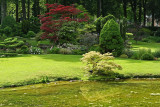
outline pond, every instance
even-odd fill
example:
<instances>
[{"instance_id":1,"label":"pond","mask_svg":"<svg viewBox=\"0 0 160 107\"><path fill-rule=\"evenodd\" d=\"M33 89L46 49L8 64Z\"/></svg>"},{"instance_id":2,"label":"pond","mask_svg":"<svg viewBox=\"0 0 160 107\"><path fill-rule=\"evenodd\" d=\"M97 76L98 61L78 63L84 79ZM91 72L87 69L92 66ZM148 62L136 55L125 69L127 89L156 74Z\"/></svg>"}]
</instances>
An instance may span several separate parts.
<instances>
[{"instance_id":1,"label":"pond","mask_svg":"<svg viewBox=\"0 0 160 107\"><path fill-rule=\"evenodd\" d=\"M160 105L160 80L156 79L150 79L140 80L136 79L134 80L130 80L115 82L102 82L88 81L82 82L84 81L80 81L70 82L72 81L64 82L56 82L45 84L39 84L20 87L0 89L0 106L22 107L29 106L34 107L32 106L49 107L117 107L136 106L155 107L159 107Z\"/></svg>"}]
</instances>

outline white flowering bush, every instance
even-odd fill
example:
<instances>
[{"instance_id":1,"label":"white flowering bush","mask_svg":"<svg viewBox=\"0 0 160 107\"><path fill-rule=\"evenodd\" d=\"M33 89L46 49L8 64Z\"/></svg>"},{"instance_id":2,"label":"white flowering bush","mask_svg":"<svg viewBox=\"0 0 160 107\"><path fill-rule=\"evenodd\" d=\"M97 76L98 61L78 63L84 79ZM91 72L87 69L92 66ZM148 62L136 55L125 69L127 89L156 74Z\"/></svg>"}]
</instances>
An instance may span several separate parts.
<instances>
[{"instance_id":1,"label":"white flowering bush","mask_svg":"<svg viewBox=\"0 0 160 107\"><path fill-rule=\"evenodd\" d=\"M105 75L109 73L110 72L114 72L116 69L121 70L122 68L122 67L114 62L113 61L114 58L111 53L108 53L102 54L98 52L94 51L90 51L89 53L84 54L82 59L81 60L82 62L86 64L86 66L84 67L86 71L90 72L92 74L101 75Z\"/></svg>"},{"instance_id":2,"label":"white flowering bush","mask_svg":"<svg viewBox=\"0 0 160 107\"><path fill-rule=\"evenodd\" d=\"M42 49L40 48L31 46L29 49L29 53L32 54L42 54Z\"/></svg>"}]
</instances>

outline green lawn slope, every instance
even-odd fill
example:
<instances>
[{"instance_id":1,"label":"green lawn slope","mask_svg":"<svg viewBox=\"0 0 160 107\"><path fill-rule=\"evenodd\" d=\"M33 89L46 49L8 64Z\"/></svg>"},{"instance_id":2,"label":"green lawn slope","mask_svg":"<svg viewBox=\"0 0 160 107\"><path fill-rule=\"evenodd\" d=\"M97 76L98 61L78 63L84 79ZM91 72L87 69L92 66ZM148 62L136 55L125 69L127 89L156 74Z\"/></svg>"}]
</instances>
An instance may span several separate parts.
<instances>
[{"instance_id":1,"label":"green lawn slope","mask_svg":"<svg viewBox=\"0 0 160 107\"><path fill-rule=\"evenodd\" d=\"M20 57L8 58L0 58L0 87L4 86L19 85L25 85L34 83L35 80L38 80L38 82L46 76L56 80L60 79L63 80L78 78L83 78L84 80L84 72L86 72L82 69L83 65L81 61L80 62L81 55L63 55L57 54L52 55L48 54L50 55L28 55ZM117 58L116 57L115 62L119 64L123 67L123 70L117 72L124 74L125 75L132 74L136 75L153 74L160 74L160 62L158 61L145 61L129 59L123 59Z\"/></svg>"}]
</instances>

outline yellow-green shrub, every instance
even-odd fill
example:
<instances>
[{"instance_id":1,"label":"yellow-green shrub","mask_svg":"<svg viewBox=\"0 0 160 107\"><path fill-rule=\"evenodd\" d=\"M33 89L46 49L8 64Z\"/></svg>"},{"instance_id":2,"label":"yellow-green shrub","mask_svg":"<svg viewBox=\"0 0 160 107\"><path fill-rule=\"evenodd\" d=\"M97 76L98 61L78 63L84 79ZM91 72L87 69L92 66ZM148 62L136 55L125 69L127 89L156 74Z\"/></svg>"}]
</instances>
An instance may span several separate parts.
<instances>
[{"instance_id":1,"label":"yellow-green shrub","mask_svg":"<svg viewBox=\"0 0 160 107\"><path fill-rule=\"evenodd\" d=\"M117 69L121 70L122 68L121 66L113 62L114 57L113 57L111 53L108 53L102 54L98 52L94 51L90 51L89 53L84 54L82 59L80 60L85 63L86 63L85 70L91 73L92 74L101 75L105 75L109 73L107 72L113 72Z\"/></svg>"}]
</instances>

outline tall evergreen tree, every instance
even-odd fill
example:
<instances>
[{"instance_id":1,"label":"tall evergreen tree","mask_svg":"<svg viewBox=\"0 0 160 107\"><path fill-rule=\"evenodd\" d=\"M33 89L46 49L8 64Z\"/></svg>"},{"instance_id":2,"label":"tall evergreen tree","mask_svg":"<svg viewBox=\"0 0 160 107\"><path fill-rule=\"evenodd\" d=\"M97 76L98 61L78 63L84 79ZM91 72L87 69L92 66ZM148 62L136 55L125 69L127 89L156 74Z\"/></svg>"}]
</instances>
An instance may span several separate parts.
<instances>
[{"instance_id":1,"label":"tall evergreen tree","mask_svg":"<svg viewBox=\"0 0 160 107\"><path fill-rule=\"evenodd\" d=\"M25 7L26 3L26 0L21 0L22 6L22 13L23 17L22 15L23 20L26 20L26 5Z\"/></svg>"},{"instance_id":2,"label":"tall evergreen tree","mask_svg":"<svg viewBox=\"0 0 160 107\"><path fill-rule=\"evenodd\" d=\"M1 0L1 24L2 22L3 21L7 14L7 1L5 0Z\"/></svg>"}]
</instances>

